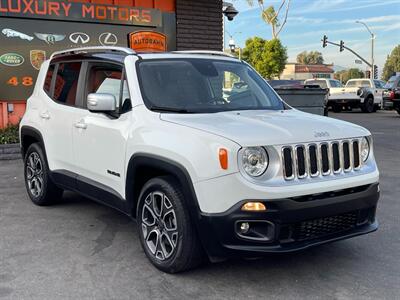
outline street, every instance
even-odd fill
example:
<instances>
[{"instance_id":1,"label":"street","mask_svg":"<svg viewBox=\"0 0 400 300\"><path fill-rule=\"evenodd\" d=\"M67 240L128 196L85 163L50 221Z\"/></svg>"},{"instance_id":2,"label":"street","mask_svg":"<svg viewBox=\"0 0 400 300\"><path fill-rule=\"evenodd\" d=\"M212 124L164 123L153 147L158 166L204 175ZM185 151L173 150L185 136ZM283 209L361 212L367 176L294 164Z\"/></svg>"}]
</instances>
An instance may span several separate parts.
<instances>
[{"instance_id":1,"label":"street","mask_svg":"<svg viewBox=\"0 0 400 300\"><path fill-rule=\"evenodd\" d=\"M318 247L292 254L269 255L259 260L238 260L206 265L193 271L176 275L163 274L152 266L141 249L134 222L117 211L98 204L72 193L65 193L63 201L55 206L43 208L34 206L28 198L23 181L22 161L0 161L0 298L13 299L246 299L400 299L400 203L399 199L400 189L399 181L400 171L400 116L394 112L382 111L368 115L355 111L337 114L329 113L332 117L352 122L368 128L373 133L375 154L381 173L381 197L378 208L379 230L372 234Z\"/></svg>"}]
</instances>

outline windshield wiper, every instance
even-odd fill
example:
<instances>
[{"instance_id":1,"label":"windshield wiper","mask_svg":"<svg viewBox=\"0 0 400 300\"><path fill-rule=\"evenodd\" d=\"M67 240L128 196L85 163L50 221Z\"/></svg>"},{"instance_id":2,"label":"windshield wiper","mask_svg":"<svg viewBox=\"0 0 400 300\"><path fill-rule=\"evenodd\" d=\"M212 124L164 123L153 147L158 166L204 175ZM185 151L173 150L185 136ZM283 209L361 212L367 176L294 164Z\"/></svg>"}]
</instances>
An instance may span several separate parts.
<instances>
[{"instance_id":1,"label":"windshield wiper","mask_svg":"<svg viewBox=\"0 0 400 300\"><path fill-rule=\"evenodd\" d=\"M150 110L160 112L166 112L183 113L192 113L186 109L182 108L178 108L166 107L156 106L154 105L150 107Z\"/></svg>"}]
</instances>

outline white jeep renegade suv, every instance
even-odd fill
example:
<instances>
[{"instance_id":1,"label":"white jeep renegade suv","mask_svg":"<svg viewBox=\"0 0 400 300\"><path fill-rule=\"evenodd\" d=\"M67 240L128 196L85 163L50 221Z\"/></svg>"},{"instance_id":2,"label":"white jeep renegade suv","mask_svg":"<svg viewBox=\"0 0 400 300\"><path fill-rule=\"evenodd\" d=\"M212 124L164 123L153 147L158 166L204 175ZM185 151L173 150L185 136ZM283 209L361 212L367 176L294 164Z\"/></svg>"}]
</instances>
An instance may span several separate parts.
<instances>
[{"instance_id":1,"label":"white jeep renegade suv","mask_svg":"<svg viewBox=\"0 0 400 300\"><path fill-rule=\"evenodd\" d=\"M55 53L41 68L33 94L27 102L27 110L20 125L21 145L24 159L26 188L32 201L38 205L49 205L61 197L63 190L71 190L113 207L136 219L141 243L148 258L157 268L170 273L186 270L199 264L205 255L213 261L237 255L249 257L269 252L287 252L372 232L378 228L375 214L379 193L379 174L374 157L370 132L357 125L301 112L286 105L264 80L246 63L221 53L201 51L139 54L127 48L93 47ZM242 89L233 88L240 81Z\"/></svg>"}]
</instances>

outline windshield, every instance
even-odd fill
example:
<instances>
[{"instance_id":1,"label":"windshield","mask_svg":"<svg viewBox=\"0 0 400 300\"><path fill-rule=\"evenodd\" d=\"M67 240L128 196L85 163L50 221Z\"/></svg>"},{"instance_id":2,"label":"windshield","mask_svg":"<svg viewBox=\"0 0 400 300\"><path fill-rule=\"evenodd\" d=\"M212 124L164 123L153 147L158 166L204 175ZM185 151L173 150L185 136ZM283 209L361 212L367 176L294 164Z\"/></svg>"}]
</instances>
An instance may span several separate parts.
<instances>
[{"instance_id":1,"label":"windshield","mask_svg":"<svg viewBox=\"0 0 400 300\"><path fill-rule=\"evenodd\" d=\"M385 85L384 88L393 88L395 84L397 78L396 76L392 76Z\"/></svg>"},{"instance_id":2,"label":"windshield","mask_svg":"<svg viewBox=\"0 0 400 300\"><path fill-rule=\"evenodd\" d=\"M180 59L173 59L142 60L138 64L138 71L142 94L146 105L150 110L185 113L207 113L237 110L280 110L285 109L284 104L266 82L249 66L240 62L204 59Z\"/></svg>"},{"instance_id":3,"label":"windshield","mask_svg":"<svg viewBox=\"0 0 400 300\"><path fill-rule=\"evenodd\" d=\"M370 81L366 80L351 80L347 82L346 87L371 87Z\"/></svg>"}]
</instances>

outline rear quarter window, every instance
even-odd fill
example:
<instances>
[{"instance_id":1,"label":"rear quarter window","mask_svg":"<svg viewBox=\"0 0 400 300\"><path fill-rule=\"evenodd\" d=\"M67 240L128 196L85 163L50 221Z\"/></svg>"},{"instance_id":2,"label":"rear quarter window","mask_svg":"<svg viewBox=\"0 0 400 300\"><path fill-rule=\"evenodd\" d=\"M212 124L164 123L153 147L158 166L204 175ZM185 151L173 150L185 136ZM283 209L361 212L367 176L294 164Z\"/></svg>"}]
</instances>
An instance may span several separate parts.
<instances>
[{"instance_id":1,"label":"rear quarter window","mask_svg":"<svg viewBox=\"0 0 400 300\"><path fill-rule=\"evenodd\" d=\"M54 73L55 67L55 65L53 64L51 65L50 65L48 70L46 76L43 89L51 98L52 96L51 89L51 85Z\"/></svg>"}]
</instances>

